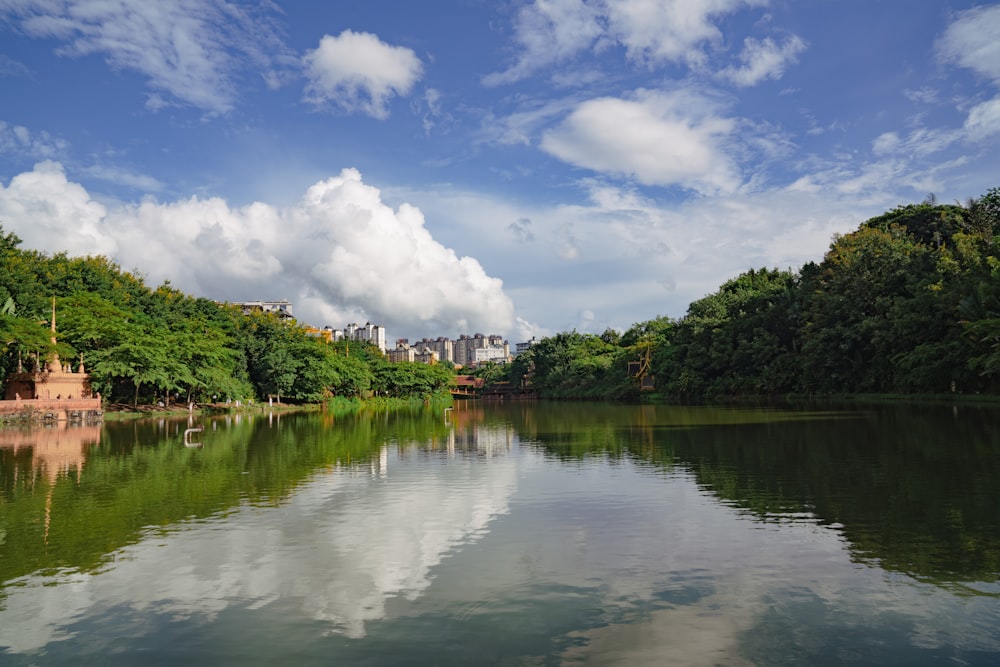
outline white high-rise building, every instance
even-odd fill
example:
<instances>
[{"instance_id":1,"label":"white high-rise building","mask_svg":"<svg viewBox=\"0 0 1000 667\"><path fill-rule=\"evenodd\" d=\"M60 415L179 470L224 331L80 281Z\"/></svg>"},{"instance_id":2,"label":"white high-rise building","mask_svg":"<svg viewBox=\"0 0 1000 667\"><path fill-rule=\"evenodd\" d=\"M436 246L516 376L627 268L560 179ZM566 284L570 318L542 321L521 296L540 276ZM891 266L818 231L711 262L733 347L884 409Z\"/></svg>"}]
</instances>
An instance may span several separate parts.
<instances>
[{"instance_id":1,"label":"white high-rise building","mask_svg":"<svg viewBox=\"0 0 1000 667\"><path fill-rule=\"evenodd\" d=\"M363 326L354 323L348 324L342 331L338 330L333 330L333 340L349 340L366 341L372 343L382 352L386 353L386 332L384 327L368 322Z\"/></svg>"}]
</instances>

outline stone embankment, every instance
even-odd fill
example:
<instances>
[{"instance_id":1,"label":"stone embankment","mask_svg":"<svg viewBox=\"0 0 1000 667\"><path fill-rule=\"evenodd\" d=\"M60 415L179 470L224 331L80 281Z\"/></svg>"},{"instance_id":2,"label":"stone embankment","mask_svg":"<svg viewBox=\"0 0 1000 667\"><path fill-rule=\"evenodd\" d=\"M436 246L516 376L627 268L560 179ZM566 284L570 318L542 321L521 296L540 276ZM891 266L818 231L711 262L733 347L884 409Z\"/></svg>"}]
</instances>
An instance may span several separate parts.
<instances>
[{"instance_id":1,"label":"stone embankment","mask_svg":"<svg viewBox=\"0 0 1000 667\"><path fill-rule=\"evenodd\" d=\"M99 398L50 399L35 398L31 399L0 400L0 421L47 421L90 422L99 421L103 418L102 402Z\"/></svg>"}]
</instances>

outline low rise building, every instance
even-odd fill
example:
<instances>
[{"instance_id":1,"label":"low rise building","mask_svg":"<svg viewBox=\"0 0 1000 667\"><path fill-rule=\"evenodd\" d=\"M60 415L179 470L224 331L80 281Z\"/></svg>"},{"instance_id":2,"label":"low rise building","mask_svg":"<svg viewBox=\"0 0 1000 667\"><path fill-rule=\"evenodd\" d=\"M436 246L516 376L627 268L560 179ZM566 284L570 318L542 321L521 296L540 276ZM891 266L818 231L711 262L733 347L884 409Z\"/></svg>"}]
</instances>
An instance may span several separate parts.
<instances>
[{"instance_id":1,"label":"low rise building","mask_svg":"<svg viewBox=\"0 0 1000 667\"><path fill-rule=\"evenodd\" d=\"M488 362L499 363L508 363L509 359L508 349L500 346L489 346L481 348L476 348L473 352L473 357L472 364L477 365Z\"/></svg>"},{"instance_id":2,"label":"low rise building","mask_svg":"<svg viewBox=\"0 0 1000 667\"><path fill-rule=\"evenodd\" d=\"M533 345L538 342L534 336L528 341L524 342L516 343L514 355L515 356L527 351Z\"/></svg>"}]
</instances>

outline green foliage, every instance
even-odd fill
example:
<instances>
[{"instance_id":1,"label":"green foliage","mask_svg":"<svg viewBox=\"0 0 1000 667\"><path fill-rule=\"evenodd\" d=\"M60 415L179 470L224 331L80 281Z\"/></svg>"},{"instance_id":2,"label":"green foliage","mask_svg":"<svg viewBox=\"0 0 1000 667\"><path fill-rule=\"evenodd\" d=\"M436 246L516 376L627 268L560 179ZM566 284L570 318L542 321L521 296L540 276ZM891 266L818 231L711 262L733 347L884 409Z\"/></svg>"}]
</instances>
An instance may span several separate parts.
<instances>
[{"instance_id":1,"label":"green foliage","mask_svg":"<svg viewBox=\"0 0 1000 667\"><path fill-rule=\"evenodd\" d=\"M372 386L377 395L390 397L419 396L429 400L434 394L445 390L452 384L455 374L453 369L439 364L426 364L414 362L393 363L382 360L372 365L374 376Z\"/></svg>"},{"instance_id":2,"label":"green foliage","mask_svg":"<svg viewBox=\"0 0 1000 667\"><path fill-rule=\"evenodd\" d=\"M426 397L447 387L454 372L445 366L407 370L387 368L382 353L370 343L357 342L328 344L299 327L267 314L242 315L240 310L205 299L189 297L166 283L151 290L136 273L125 272L104 257L69 258L64 254L49 255L19 248L20 239L0 229L0 304L17 304L0 312L0 371L4 376L16 367L17 359L37 354L44 359L55 350L66 360L82 358L91 378L92 387L111 402L127 402L133 405L172 400L200 402L274 398L296 402L317 402L332 396L367 397L374 391L398 397ZM54 296L57 303L58 347L52 347L49 321Z\"/></svg>"},{"instance_id":3,"label":"green foliage","mask_svg":"<svg viewBox=\"0 0 1000 667\"><path fill-rule=\"evenodd\" d=\"M510 374L509 366L505 364L499 364L492 361L488 361L479 365L469 373L474 377L481 378L484 382L484 388L488 388L500 382L508 381Z\"/></svg>"},{"instance_id":4,"label":"green foliage","mask_svg":"<svg viewBox=\"0 0 1000 667\"><path fill-rule=\"evenodd\" d=\"M34 321L7 314L0 314L0 344L12 353L15 349L20 351L24 356L37 353L44 359L52 350L51 337L51 330Z\"/></svg>"},{"instance_id":5,"label":"green foliage","mask_svg":"<svg viewBox=\"0 0 1000 667\"><path fill-rule=\"evenodd\" d=\"M951 243L954 236L968 227L969 211L961 206L953 205L938 205L928 202L915 205L900 206L880 216L870 219L861 225L861 229L877 229L888 232L894 227L900 228L917 243L935 248Z\"/></svg>"},{"instance_id":6,"label":"green foliage","mask_svg":"<svg viewBox=\"0 0 1000 667\"><path fill-rule=\"evenodd\" d=\"M933 199L897 208L863 222L855 232L836 237L821 262L805 264L799 271L754 268L724 283L718 291L692 303L683 319L658 317L621 332L609 329L598 335L567 331L541 340L507 366L486 364L475 372L489 384L508 382L515 387L532 386L540 397L636 400L652 380L657 391L676 400L793 393L889 393L997 392L1000 382L1000 187L964 205L940 205ZM18 353L50 352L44 328L53 295L59 299L61 355L82 353L97 387L106 395L136 403L174 395L186 399L273 397L297 402L362 397L430 397L448 388L455 371L447 365L390 364L372 344L357 342L326 343L269 314L242 315L235 309L188 296L165 284L151 291L137 275L122 271L105 258L53 256L18 249L21 240L0 230L0 302L16 304L17 318L7 309L0 316L0 333L5 344L1 370L10 371Z\"/></svg>"},{"instance_id":7,"label":"green foliage","mask_svg":"<svg viewBox=\"0 0 1000 667\"><path fill-rule=\"evenodd\" d=\"M766 394L778 391L796 376L794 356L797 343L795 332L798 314L797 292L798 276L788 271L761 269L749 271L725 283L717 292L691 304L686 317L679 321L671 336L669 353L657 355L654 367L659 386L674 396L692 398L748 392Z\"/></svg>"},{"instance_id":8,"label":"green foliage","mask_svg":"<svg viewBox=\"0 0 1000 667\"><path fill-rule=\"evenodd\" d=\"M626 369L628 350L615 342L608 342L617 338L608 335L600 336L572 331L544 338L516 358L511 371L511 381L519 381L524 378L526 368L531 368L532 384L539 396L553 398L616 399L627 398L633 394L633 386Z\"/></svg>"},{"instance_id":9,"label":"green foliage","mask_svg":"<svg viewBox=\"0 0 1000 667\"><path fill-rule=\"evenodd\" d=\"M759 270L749 272L723 285L718 292L693 303L666 345L660 345L655 359L657 384L673 397L695 399L713 396L797 393L931 393L996 391L1000 368L1000 266L993 241L1000 230L1000 190L995 189L965 206L939 205L933 200L898 208L864 222L856 232L836 237L821 263L808 263L797 273Z\"/></svg>"}]
</instances>

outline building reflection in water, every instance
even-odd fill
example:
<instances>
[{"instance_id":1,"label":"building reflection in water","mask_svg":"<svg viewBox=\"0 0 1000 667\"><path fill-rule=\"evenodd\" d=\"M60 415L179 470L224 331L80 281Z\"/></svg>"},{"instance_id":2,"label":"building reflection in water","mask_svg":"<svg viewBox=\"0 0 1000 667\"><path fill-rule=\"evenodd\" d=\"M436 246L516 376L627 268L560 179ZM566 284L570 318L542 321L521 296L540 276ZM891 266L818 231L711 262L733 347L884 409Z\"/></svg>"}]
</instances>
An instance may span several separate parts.
<instances>
[{"instance_id":1,"label":"building reflection in water","mask_svg":"<svg viewBox=\"0 0 1000 667\"><path fill-rule=\"evenodd\" d=\"M101 424L78 424L63 421L45 427L13 428L0 429L0 450L10 450L15 458L26 449L31 450L31 476L26 485L33 486L38 479L43 477L48 481L46 497L44 525L47 540L51 516L52 496L57 480L75 470L78 476L84 466L88 447L100 442L102 428ZM14 466L14 482L17 482L18 466Z\"/></svg>"},{"instance_id":2,"label":"building reflection in water","mask_svg":"<svg viewBox=\"0 0 1000 667\"><path fill-rule=\"evenodd\" d=\"M0 430L0 449L11 449L15 455L23 449L30 449L32 453L32 468L33 472L43 471L50 484L55 482L60 475L67 474L72 470L81 471L84 465L86 452L89 446L99 443L102 429L101 424L76 424L65 422L59 422L50 426L21 429L5 428Z\"/></svg>"},{"instance_id":3,"label":"building reflection in water","mask_svg":"<svg viewBox=\"0 0 1000 667\"><path fill-rule=\"evenodd\" d=\"M456 403L455 409L446 411L445 418L452 427L447 437L447 449L449 456L454 456L456 452L475 453L489 457L510 453L516 434L512 425L507 423L484 424L484 408L475 402L465 401Z\"/></svg>"}]
</instances>

